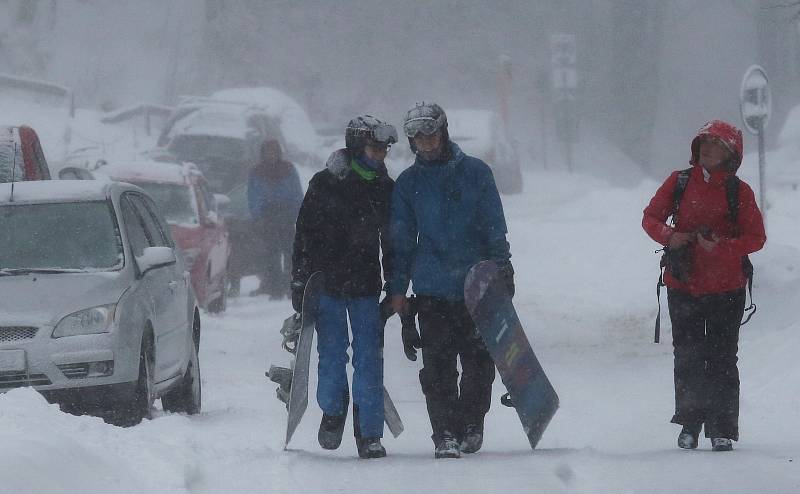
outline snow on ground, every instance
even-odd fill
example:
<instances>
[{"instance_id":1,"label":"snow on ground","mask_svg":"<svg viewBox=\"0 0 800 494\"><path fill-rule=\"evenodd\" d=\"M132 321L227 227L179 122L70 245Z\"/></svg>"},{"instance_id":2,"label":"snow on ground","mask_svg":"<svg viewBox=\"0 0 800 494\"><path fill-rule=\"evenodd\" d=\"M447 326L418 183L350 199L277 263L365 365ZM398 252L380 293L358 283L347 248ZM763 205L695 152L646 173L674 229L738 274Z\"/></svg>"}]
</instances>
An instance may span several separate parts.
<instances>
[{"instance_id":1,"label":"snow on ground","mask_svg":"<svg viewBox=\"0 0 800 494\"><path fill-rule=\"evenodd\" d=\"M405 422L406 430L397 440L386 434L387 459L358 460L349 424L341 449L323 452L315 442L321 414L311 393L309 409L287 452L283 450L286 409L274 398L274 385L263 376L269 364L287 364L289 355L281 349L278 328L291 310L289 302L244 296L231 300L225 315L204 317L200 357L204 389L203 413L194 417L156 412L154 419L127 430L108 425L96 418L65 415L30 389L15 390L0 396L0 493L163 493L350 492L363 487L387 493L430 492L476 493L497 492L594 493L799 492L800 481L800 374L797 308L800 304L799 192L786 188L771 194L767 248L752 257L756 271L755 295L759 313L741 330L740 365L742 382L741 439L733 453L712 453L705 438L696 452L676 449L677 426L668 423L673 407L671 342L667 315L661 345L652 344L658 258L655 245L640 228L641 211L659 184L648 180L632 188L618 188L606 177L542 171L527 175L524 195L504 197L517 276L516 306L533 345L561 398L561 406L536 451L531 451L514 412L498 404L503 385L497 380L494 392L495 402L487 419L484 449L459 460L434 460L427 415L417 376L420 363L407 361L402 353L398 320L389 321L386 338L386 383ZM255 279L246 278L242 292L255 288Z\"/></svg>"}]
</instances>

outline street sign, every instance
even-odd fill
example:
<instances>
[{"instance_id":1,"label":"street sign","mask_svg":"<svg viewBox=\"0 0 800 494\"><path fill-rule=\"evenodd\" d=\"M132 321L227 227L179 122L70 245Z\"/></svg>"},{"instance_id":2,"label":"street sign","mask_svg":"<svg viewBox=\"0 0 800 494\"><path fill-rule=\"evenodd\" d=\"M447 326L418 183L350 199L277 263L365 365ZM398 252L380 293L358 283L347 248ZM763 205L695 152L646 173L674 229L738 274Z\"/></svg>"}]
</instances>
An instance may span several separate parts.
<instances>
[{"instance_id":1,"label":"street sign","mask_svg":"<svg viewBox=\"0 0 800 494\"><path fill-rule=\"evenodd\" d=\"M740 91L740 109L744 125L747 131L758 136L759 175L759 196L760 208L766 223L766 210L767 206L766 195L766 179L765 146L764 131L769 121L771 113L771 93L766 72L763 68L757 65L752 65L745 73L742 80Z\"/></svg>"},{"instance_id":2,"label":"street sign","mask_svg":"<svg viewBox=\"0 0 800 494\"><path fill-rule=\"evenodd\" d=\"M571 34L555 34L550 36L551 52L551 63L553 78L553 88L562 91L566 92L577 88L576 55L576 42L575 35Z\"/></svg>"},{"instance_id":3,"label":"street sign","mask_svg":"<svg viewBox=\"0 0 800 494\"><path fill-rule=\"evenodd\" d=\"M754 135L758 135L767 127L771 114L771 93L766 72L763 68L757 65L753 65L746 72L742 80L740 92L740 108L743 122L747 131Z\"/></svg>"}]
</instances>

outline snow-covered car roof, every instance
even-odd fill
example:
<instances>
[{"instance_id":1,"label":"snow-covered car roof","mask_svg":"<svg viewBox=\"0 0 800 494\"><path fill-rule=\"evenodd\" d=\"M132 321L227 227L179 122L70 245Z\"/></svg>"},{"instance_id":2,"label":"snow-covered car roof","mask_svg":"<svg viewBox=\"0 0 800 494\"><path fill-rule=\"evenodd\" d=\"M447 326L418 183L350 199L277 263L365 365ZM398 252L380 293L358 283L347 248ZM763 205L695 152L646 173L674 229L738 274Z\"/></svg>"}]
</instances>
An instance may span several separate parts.
<instances>
[{"instance_id":1,"label":"snow-covered car roof","mask_svg":"<svg viewBox=\"0 0 800 494\"><path fill-rule=\"evenodd\" d=\"M98 168L95 173L104 174L117 181L126 181L130 180L147 182L181 184L188 184L193 175L198 176L202 175L199 169L191 163L179 164L142 160L141 161L119 162L108 164Z\"/></svg>"},{"instance_id":2,"label":"snow-covered car roof","mask_svg":"<svg viewBox=\"0 0 800 494\"><path fill-rule=\"evenodd\" d=\"M115 182L92 180L43 180L0 184L0 203L9 203L13 184L13 202L24 202L28 203L35 202L47 203L52 202L78 202L100 200L105 200L109 195L127 190L133 190L140 191L141 189L132 185Z\"/></svg>"},{"instance_id":3,"label":"snow-covered car roof","mask_svg":"<svg viewBox=\"0 0 800 494\"><path fill-rule=\"evenodd\" d=\"M447 111L448 131L451 138L468 153L475 154L481 154L492 149L493 139L496 134L497 116L493 111L473 109L456 109Z\"/></svg>"}]
</instances>

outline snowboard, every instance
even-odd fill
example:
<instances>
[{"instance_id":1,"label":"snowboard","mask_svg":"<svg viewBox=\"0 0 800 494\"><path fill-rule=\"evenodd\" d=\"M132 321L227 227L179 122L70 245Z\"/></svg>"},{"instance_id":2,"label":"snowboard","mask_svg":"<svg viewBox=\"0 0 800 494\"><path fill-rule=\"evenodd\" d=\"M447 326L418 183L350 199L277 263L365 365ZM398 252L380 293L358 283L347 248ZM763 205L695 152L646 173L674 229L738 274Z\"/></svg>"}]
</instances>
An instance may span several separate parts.
<instances>
[{"instance_id":1,"label":"snowboard","mask_svg":"<svg viewBox=\"0 0 800 494\"><path fill-rule=\"evenodd\" d=\"M467 274L464 289L466 306L499 372L502 382L506 386L510 399L502 402L515 408L531 447L535 448L559 406L559 399L537 358L525 334L497 264L493 261L483 261L474 265Z\"/></svg>"},{"instance_id":2,"label":"snowboard","mask_svg":"<svg viewBox=\"0 0 800 494\"><path fill-rule=\"evenodd\" d=\"M320 272L315 272L307 281L303 297L302 314L294 314L284 321L281 331L283 338L282 347L292 354L290 368L280 367L272 365L266 374L269 379L279 385L276 391L277 398L286 404L288 412L284 449L286 449L308 406L308 391L310 363L319 299L324 287L324 275ZM394 437L398 437L404 430L404 425L388 392L384 387L383 393L384 405L384 420Z\"/></svg>"}]
</instances>

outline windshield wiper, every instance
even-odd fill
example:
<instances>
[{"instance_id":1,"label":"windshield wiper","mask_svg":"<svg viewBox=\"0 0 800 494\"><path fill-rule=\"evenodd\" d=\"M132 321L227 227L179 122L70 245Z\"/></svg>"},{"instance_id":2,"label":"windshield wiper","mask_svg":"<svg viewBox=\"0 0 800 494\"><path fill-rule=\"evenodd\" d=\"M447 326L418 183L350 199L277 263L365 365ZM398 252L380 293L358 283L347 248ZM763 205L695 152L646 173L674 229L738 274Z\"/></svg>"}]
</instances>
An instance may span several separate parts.
<instances>
[{"instance_id":1,"label":"windshield wiper","mask_svg":"<svg viewBox=\"0 0 800 494\"><path fill-rule=\"evenodd\" d=\"M52 274L69 273L84 272L84 270L78 269L43 268L0 268L0 276L9 276L29 274Z\"/></svg>"}]
</instances>

